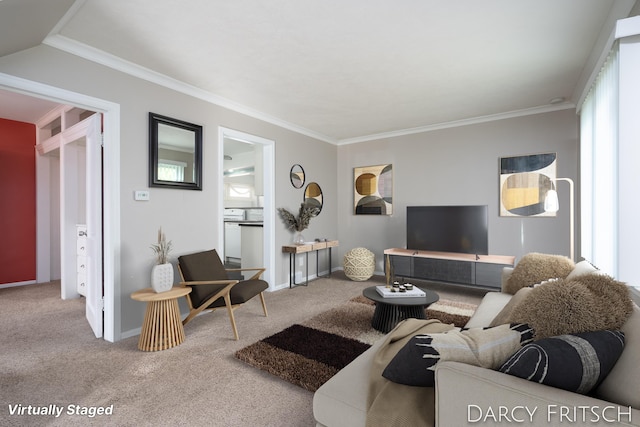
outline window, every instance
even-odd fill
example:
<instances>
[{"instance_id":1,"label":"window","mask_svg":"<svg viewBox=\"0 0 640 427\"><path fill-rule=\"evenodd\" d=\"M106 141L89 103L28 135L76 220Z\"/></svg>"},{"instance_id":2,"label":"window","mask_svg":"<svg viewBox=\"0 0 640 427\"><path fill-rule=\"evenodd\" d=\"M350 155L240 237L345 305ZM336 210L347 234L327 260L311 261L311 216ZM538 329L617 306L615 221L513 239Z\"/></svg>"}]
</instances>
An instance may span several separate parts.
<instances>
[{"instance_id":1,"label":"window","mask_svg":"<svg viewBox=\"0 0 640 427\"><path fill-rule=\"evenodd\" d=\"M616 277L617 273L618 184L617 180L618 120L618 49L614 48L602 68L582 106L580 114L581 220L581 255L606 273Z\"/></svg>"},{"instance_id":2,"label":"window","mask_svg":"<svg viewBox=\"0 0 640 427\"><path fill-rule=\"evenodd\" d=\"M174 161L170 160L160 159L158 162L158 179L164 181L178 181L180 182L185 180L184 174L187 164L183 162Z\"/></svg>"},{"instance_id":3,"label":"window","mask_svg":"<svg viewBox=\"0 0 640 427\"><path fill-rule=\"evenodd\" d=\"M250 200L253 196L253 187L247 185L234 183L226 184L226 198L229 200Z\"/></svg>"}]
</instances>

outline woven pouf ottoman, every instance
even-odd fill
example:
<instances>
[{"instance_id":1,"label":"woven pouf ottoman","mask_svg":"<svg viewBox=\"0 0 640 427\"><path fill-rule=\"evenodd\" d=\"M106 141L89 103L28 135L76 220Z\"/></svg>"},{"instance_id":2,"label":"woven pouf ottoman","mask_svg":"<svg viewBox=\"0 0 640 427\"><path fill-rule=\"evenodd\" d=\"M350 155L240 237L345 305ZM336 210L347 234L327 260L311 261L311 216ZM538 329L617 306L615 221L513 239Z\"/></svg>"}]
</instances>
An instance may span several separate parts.
<instances>
[{"instance_id":1,"label":"woven pouf ottoman","mask_svg":"<svg viewBox=\"0 0 640 427\"><path fill-rule=\"evenodd\" d=\"M375 267L375 257L373 252L365 248L354 248L347 252L344 257L344 272L347 277L354 281L364 281L368 279L373 275Z\"/></svg>"}]
</instances>

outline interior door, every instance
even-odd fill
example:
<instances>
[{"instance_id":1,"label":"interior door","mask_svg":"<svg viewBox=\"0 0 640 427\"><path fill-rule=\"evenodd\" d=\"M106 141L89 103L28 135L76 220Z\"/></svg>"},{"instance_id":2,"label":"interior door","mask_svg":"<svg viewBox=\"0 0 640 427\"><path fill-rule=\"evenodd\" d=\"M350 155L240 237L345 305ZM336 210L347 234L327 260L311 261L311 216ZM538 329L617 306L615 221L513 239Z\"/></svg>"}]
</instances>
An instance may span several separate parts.
<instances>
[{"instance_id":1,"label":"interior door","mask_svg":"<svg viewBox=\"0 0 640 427\"><path fill-rule=\"evenodd\" d=\"M86 137L86 177L87 181L86 190L87 247L87 267L86 304L86 317L96 337L102 337L103 331L103 301L102 244L102 139L100 114L94 114L90 119Z\"/></svg>"}]
</instances>

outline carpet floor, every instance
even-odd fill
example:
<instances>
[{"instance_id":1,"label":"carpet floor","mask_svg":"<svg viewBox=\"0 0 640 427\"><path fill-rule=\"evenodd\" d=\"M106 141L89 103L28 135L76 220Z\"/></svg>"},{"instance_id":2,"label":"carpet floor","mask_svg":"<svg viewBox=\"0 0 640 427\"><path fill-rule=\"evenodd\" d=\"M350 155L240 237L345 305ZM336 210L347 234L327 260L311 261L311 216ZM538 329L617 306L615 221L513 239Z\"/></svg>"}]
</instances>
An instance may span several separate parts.
<instances>
[{"instance_id":1,"label":"carpet floor","mask_svg":"<svg viewBox=\"0 0 640 427\"><path fill-rule=\"evenodd\" d=\"M308 286L269 292L265 295L269 316L265 318L258 298L235 311L240 340L234 340L228 317L223 310L198 316L185 327L186 340L179 346L159 352L142 352L137 349L138 337L134 336L114 343L95 338L85 319L84 299L60 300L60 282L0 289L0 406L0 426L78 426L161 426L170 425L242 427L246 426L277 427L286 426L315 427L312 409L313 393L263 371L251 367L233 356L238 350L296 324L313 328L307 321L362 294L364 287L381 284L384 278L375 276L366 282L352 282L340 271L330 277L311 281ZM477 303L485 293L460 287L428 285L444 299ZM65 409L60 416L18 414L15 408L30 406L56 405ZM83 408L112 407L112 414L92 417L65 413L69 405L77 405ZM141 325L145 306L123 296L128 307L139 304L138 317Z\"/></svg>"},{"instance_id":2,"label":"carpet floor","mask_svg":"<svg viewBox=\"0 0 640 427\"><path fill-rule=\"evenodd\" d=\"M374 308L373 302L362 296L356 296L346 303L322 313L301 324L295 324L240 350L234 356L250 365L310 391L314 391L357 357L369 348L371 344L385 335L370 326ZM427 318L435 319L461 327L466 323L475 310L477 305L447 300L441 300L425 309Z\"/></svg>"}]
</instances>

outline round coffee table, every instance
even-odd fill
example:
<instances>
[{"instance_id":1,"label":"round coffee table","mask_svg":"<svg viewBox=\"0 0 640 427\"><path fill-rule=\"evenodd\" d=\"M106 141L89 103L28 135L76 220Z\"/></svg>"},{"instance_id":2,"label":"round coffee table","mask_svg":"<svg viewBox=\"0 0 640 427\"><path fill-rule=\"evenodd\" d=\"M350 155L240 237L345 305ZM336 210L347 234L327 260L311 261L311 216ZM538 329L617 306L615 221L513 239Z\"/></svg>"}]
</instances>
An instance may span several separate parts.
<instances>
[{"instance_id":1,"label":"round coffee table","mask_svg":"<svg viewBox=\"0 0 640 427\"><path fill-rule=\"evenodd\" d=\"M376 303L374 313L371 324L373 328L382 332L386 333L390 331L401 321L409 318L426 319L424 308L439 300L439 295L431 290L419 288L427 294L423 297L384 297L377 292L376 285L363 290L363 295Z\"/></svg>"}]
</instances>

